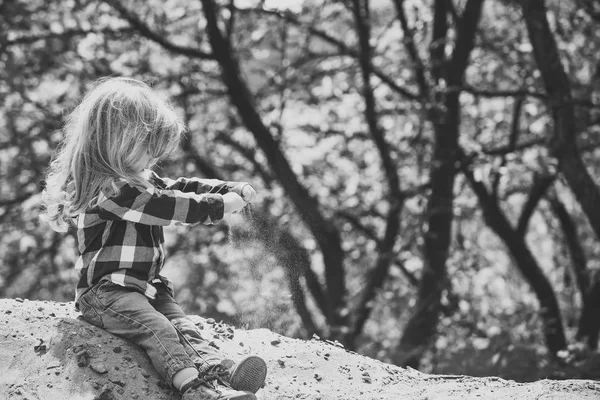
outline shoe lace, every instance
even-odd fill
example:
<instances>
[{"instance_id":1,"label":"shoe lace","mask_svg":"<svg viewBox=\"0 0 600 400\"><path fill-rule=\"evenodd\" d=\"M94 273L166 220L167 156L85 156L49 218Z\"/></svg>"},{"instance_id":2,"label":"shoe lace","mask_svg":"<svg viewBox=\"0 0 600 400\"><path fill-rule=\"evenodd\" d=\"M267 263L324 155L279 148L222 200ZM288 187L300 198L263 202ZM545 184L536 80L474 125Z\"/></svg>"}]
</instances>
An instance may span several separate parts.
<instances>
[{"instance_id":1,"label":"shoe lace","mask_svg":"<svg viewBox=\"0 0 600 400\"><path fill-rule=\"evenodd\" d=\"M199 375L196 381L198 385L203 384L216 390L217 386L217 383L228 388L232 387L226 379L228 376L228 369L220 364L216 364L208 367Z\"/></svg>"}]
</instances>

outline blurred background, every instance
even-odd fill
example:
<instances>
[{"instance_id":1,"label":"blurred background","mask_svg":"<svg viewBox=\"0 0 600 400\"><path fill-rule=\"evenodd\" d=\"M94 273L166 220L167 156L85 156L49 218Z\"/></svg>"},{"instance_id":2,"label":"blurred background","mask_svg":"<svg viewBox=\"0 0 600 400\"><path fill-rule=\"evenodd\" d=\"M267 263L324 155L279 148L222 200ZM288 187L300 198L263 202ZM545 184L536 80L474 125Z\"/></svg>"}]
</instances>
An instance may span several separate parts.
<instances>
[{"instance_id":1,"label":"blurred background","mask_svg":"<svg viewBox=\"0 0 600 400\"><path fill-rule=\"evenodd\" d=\"M175 227L166 231L167 263L164 271L176 284L178 298L185 311L248 328L266 328L291 337L337 340L348 349L385 361L429 372L497 376L525 382L545 377L600 379L600 357L597 349L600 326L600 57L600 4L593 0L305 0L0 0L0 297L72 301L77 277L73 267L77 254L74 232L59 235L38 220L44 173L61 137L63 120L95 79L108 75L141 78L169 97L190 129L177 151L161 162L156 172L167 177L190 176L252 182L259 197L248 211L215 226Z\"/></svg>"}]
</instances>

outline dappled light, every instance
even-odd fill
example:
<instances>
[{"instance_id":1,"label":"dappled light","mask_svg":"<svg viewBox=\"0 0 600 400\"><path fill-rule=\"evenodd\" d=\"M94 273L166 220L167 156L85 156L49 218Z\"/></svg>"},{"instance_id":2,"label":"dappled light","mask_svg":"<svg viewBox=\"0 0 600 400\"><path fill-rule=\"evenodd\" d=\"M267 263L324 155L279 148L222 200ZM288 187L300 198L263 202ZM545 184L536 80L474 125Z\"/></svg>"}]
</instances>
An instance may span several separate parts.
<instances>
[{"instance_id":1,"label":"dappled light","mask_svg":"<svg viewBox=\"0 0 600 400\"><path fill-rule=\"evenodd\" d=\"M465 1L411 0L376 1L128 0L18 0L0 2L0 233L0 298L72 302L79 277L74 267L78 257L76 228L57 234L40 217L45 173L63 137L65 118L99 77L122 76L143 80L169 101L187 128L176 150L153 167L160 176L213 178L253 184L257 194L251 206L215 225L165 227L166 260L163 272L175 285L176 299L186 312L247 329L269 329L279 335L309 340L315 336L342 344L345 349L385 362L430 373L492 376L524 382L546 379L600 379L598 344L600 328L600 67L600 7L592 0Z\"/></svg>"}]
</instances>

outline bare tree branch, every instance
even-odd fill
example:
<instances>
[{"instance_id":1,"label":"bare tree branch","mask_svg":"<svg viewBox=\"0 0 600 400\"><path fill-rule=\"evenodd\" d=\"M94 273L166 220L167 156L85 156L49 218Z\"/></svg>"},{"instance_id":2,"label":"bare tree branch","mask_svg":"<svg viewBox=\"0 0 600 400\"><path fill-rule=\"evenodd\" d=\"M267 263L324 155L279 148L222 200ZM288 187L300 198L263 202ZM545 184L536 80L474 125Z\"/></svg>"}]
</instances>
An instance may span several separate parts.
<instances>
[{"instance_id":1,"label":"bare tree branch","mask_svg":"<svg viewBox=\"0 0 600 400\"><path fill-rule=\"evenodd\" d=\"M498 203L498 199L493 197L482 182L476 179L470 168L468 158L460 148L460 168L478 199L485 222L498 236L504 243L513 258L516 265L534 292L540 304L540 311L546 343L549 349L554 355L566 347L566 340L562 323L562 317L555 294L549 281L525 241L523 236L518 234L511 224Z\"/></svg>"},{"instance_id":2,"label":"bare tree branch","mask_svg":"<svg viewBox=\"0 0 600 400\"><path fill-rule=\"evenodd\" d=\"M514 151L515 146L517 142L520 131L519 127L521 112L524 101L524 97L520 97L515 100L513 108L513 117L510 128L509 137L508 149L510 149L510 152ZM507 153L501 155L501 161L499 167L497 168L492 180L492 193L496 198L498 195L498 189L503 170L507 163Z\"/></svg>"},{"instance_id":3,"label":"bare tree branch","mask_svg":"<svg viewBox=\"0 0 600 400\"><path fill-rule=\"evenodd\" d=\"M460 89L473 95L486 98L503 97L532 97L542 99L546 98L546 94L525 89L508 89L504 90L496 89L479 89L474 87L470 85L465 85Z\"/></svg>"},{"instance_id":4,"label":"bare tree branch","mask_svg":"<svg viewBox=\"0 0 600 400\"><path fill-rule=\"evenodd\" d=\"M537 206L555 180L557 175L546 174L542 175L536 174L533 181L528 198L522 210L517 223L516 233L522 236L525 236L530 219Z\"/></svg>"},{"instance_id":5,"label":"bare tree branch","mask_svg":"<svg viewBox=\"0 0 600 400\"><path fill-rule=\"evenodd\" d=\"M201 0L207 22L207 30L213 53L221 68L223 80L228 90L231 101L238 111L240 117L264 153L271 168L277 175L278 179L316 240L322 253L325 266L325 277L327 288L327 303L328 311L326 315L334 337L342 332L347 314L344 314L346 293L345 272L343 265L344 253L341 244L341 239L339 231L321 212L318 202L298 180L285 156L269 130L264 124L256 108L253 97L246 83L242 78L237 61L224 42L224 37L218 26L216 7L214 0Z\"/></svg>"},{"instance_id":6,"label":"bare tree branch","mask_svg":"<svg viewBox=\"0 0 600 400\"><path fill-rule=\"evenodd\" d=\"M133 12L128 9L122 4L120 0L103 0L108 4L114 8L119 13L122 18L126 20L138 31L140 35L160 45L167 50L177 54L185 55L191 58L210 60L214 60L214 56L203 51L197 48L177 45L169 40L159 33L154 31Z\"/></svg>"},{"instance_id":7,"label":"bare tree branch","mask_svg":"<svg viewBox=\"0 0 600 400\"><path fill-rule=\"evenodd\" d=\"M577 227L571 216L567 210L564 204L560 201L556 195L549 195L547 198L551 206L552 211L559 222L568 248L572 267L579 292L583 300L585 301L584 297L590 286L589 276L587 270L587 262L584 249L582 247L577 231Z\"/></svg>"},{"instance_id":8,"label":"bare tree branch","mask_svg":"<svg viewBox=\"0 0 600 400\"><path fill-rule=\"evenodd\" d=\"M404 0L394 0L398 16L404 36L403 42L414 64L414 67L416 79L420 92L421 97L427 98L429 93L429 89L425 75L425 67L418 53L414 38L414 30L409 26L404 8Z\"/></svg>"},{"instance_id":9,"label":"bare tree branch","mask_svg":"<svg viewBox=\"0 0 600 400\"><path fill-rule=\"evenodd\" d=\"M377 236L373 230L361 223L357 217L345 211L338 211L336 215L348 222L353 226L356 231L360 231L367 237L377 243L377 247L380 248L381 244L381 240ZM409 271L405 266L403 261L399 257L395 257L393 261L394 265L398 267L407 279L410 285L414 287L418 287L419 281L414 274Z\"/></svg>"},{"instance_id":10,"label":"bare tree branch","mask_svg":"<svg viewBox=\"0 0 600 400\"><path fill-rule=\"evenodd\" d=\"M239 11L244 12L260 13L273 16L284 19L294 25L308 30L309 33L321 39L337 48L341 53L357 59L359 58L359 53L347 45L340 39L334 37L327 33L312 26L306 26L294 16L290 13L284 13L277 11L267 10L260 8L252 8L248 9L239 9ZM397 93L410 100L419 100L419 95L414 93L409 90L404 88L399 85L390 77L377 68L373 67L371 72Z\"/></svg>"},{"instance_id":11,"label":"bare tree branch","mask_svg":"<svg viewBox=\"0 0 600 400\"><path fill-rule=\"evenodd\" d=\"M222 132L219 132L216 137L216 141L219 141L226 144L237 151L254 166L255 171L261 176L263 181L267 187L271 187L273 183L274 178L256 159L255 155L255 151L249 148L245 147L240 143L236 141L229 135Z\"/></svg>"},{"instance_id":12,"label":"bare tree branch","mask_svg":"<svg viewBox=\"0 0 600 400\"><path fill-rule=\"evenodd\" d=\"M537 146L545 144L546 140L545 138L531 138L533 139L523 140L523 142L514 144L513 146L509 145L501 146L493 148L486 148L482 149L482 153L488 155L496 156L524 150Z\"/></svg>"},{"instance_id":13,"label":"bare tree branch","mask_svg":"<svg viewBox=\"0 0 600 400\"><path fill-rule=\"evenodd\" d=\"M397 168L390 154L390 147L385 138L384 133L379 125L373 90L370 80L373 69L371 62L372 56L372 49L370 43L370 13L368 0L352 0L352 10L355 17L355 21L359 42L359 63L361 68L363 83L362 92L365 103L365 116L370 134L378 150L382 163L382 167L385 173L389 194L389 209L386 218L386 227L384 237L379 243L378 254L375 266L369 271L367 281L362 293L357 307L354 312L355 317L348 338L348 346L353 347L356 339L361 332L373 308L373 300L377 292L382 286L389 272L389 268L393 258L393 250L400 227L399 217L404 199L400 187L400 183Z\"/></svg>"},{"instance_id":14,"label":"bare tree branch","mask_svg":"<svg viewBox=\"0 0 600 400\"><path fill-rule=\"evenodd\" d=\"M62 32L48 32L30 35L24 35L11 39L6 40L4 44L7 47L23 44L31 44L40 41L55 39L69 39L80 36L86 36L92 33L106 35L104 36L118 37L122 35L131 34L134 30L128 26L127 28L113 29L68 29Z\"/></svg>"},{"instance_id":15,"label":"bare tree branch","mask_svg":"<svg viewBox=\"0 0 600 400\"><path fill-rule=\"evenodd\" d=\"M571 84L562 62L557 44L550 27L547 15L547 10L544 0L528 0L520 2L529 38L533 48L533 54L548 94L547 105L551 108L554 121L553 129L549 134L548 147L551 155L558 160L558 168L584 211L597 238L600 239L600 209L598 205L600 201L600 190L590 175L582 159L576 144L577 128L574 107L569 104L573 101Z\"/></svg>"}]
</instances>

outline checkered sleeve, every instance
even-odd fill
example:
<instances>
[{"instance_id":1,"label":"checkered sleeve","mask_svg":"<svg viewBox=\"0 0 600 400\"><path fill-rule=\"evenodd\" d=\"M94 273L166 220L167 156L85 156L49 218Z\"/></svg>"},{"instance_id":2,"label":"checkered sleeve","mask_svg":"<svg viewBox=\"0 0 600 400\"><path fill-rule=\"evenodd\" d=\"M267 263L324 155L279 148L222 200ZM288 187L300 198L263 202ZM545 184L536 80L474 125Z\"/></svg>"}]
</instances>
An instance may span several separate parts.
<instances>
[{"instance_id":1,"label":"checkered sleeve","mask_svg":"<svg viewBox=\"0 0 600 400\"><path fill-rule=\"evenodd\" d=\"M208 224L214 224L223 218L224 208L222 194L212 193L199 194L167 189L160 189L152 187L143 189L125 184L121 189L118 195L106 199L98 204L100 218L107 220L124 220L140 224L166 226L176 224L190 225L199 223Z\"/></svg>"},{"instance_id":2,"label":"checkered sleeve","mask_svg":"<svg viewBox=\"0 0 600 400\"><path fill-rule=\"evenodd\" d=\"M183 177L172 179L158 176L156 173L152 172L152 177L155 182L158 182L160 187L171 190L177 190L188 193L190 192L198 194L213 193L224 194L231 191L241 196L242 187L248 183L244 182L232 182L215 179L187 178Z\"/></svg>"}]
</instances>

